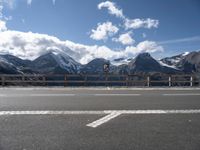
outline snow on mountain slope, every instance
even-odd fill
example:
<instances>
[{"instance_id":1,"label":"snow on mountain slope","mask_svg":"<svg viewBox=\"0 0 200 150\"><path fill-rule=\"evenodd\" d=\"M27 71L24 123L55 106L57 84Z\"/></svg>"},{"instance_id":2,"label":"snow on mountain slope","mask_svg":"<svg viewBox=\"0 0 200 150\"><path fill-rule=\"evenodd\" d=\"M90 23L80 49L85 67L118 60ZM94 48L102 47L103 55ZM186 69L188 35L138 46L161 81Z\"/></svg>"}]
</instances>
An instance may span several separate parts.
<instances>
[{"instance_id":1,"label":"snow on mountain slope","mask_svg":"<svg viewBox=\"0 0 200 150\"><path fill-rule=\"evenodd\" d=\"M158 63L162 66L163 66L175 69L179 70L176 66L170 65L164 63L160 60L158 60Z\"/></svg>"},{"instance_id":2,"label":"snow on mountain slope","mask_svg":"<svg viewBox=\"0 0 200 150\"><path fill-rule=\"evenodd\" d=\"M177 64L189 54L189 52L186 52L184 53L170 57L167 57L160 60L158 61L162 62L162 63L172 67L177 67Z\"/></svg>"},{"instance_id":3,"label":"snow on mountain slope","mask_svg":"<svg viewBox=\"0 0 200 150\"><path fill-rule=\"evenodd\" d=\"M69 56L67 54L59 52L51 51L41 56L34 60L32 64L34 69L35 70L41 73L48 73L52 74L61 73L61 74L66 73L76 73L80 70L81 66L81 65Z\"/></svg>"}]
</instances>

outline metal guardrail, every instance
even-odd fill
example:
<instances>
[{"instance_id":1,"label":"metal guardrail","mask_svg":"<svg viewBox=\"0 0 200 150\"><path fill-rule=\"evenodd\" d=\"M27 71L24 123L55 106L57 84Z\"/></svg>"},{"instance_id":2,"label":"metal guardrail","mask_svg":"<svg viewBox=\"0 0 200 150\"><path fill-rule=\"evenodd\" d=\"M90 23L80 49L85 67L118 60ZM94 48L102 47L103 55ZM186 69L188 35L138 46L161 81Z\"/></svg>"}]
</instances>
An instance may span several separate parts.
<instances>
[{"instance_id":1,"label":"metal guardrail","mask_svg":"<svg viewBox=\"0 0 200 150\"><path fill-rule=\"evenodd\" d=\"M198 76L192 75L151 75L153 76L147 75L143 75L143 76L135 74L124 75L110 74L77 74L71 75L73 74L55 75L13 75L3 74L5 75L0 75L0 85L2 86L17 85L22 85L24 86L29 85L38 86L36 85L49 86L57 85L64 86L148 86L146 87L153 86L170 86L168 87L175 86L199 86L200 84L200 79L196 77Z\"/></svg>"}]
</instances>

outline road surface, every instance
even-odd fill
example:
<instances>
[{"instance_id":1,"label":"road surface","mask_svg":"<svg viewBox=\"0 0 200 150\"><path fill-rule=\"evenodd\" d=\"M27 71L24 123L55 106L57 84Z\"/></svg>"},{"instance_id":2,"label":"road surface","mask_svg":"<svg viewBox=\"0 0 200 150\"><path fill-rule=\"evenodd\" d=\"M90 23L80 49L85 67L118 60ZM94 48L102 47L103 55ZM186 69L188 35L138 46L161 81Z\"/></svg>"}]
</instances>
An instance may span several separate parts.
<instances>
[{"instance_id":1,"label":"road surface","mask_svg":"<svg viewBox=\"0 0 200 150\"><path fill-rule=\"evenodd\" d=\"M149 88L143 89L137 88L129 89L123 88L119 89L101 88L25 88L0 88L0 150L200 150L200 89L196 88L188 89L185 88L179 89L174 88L170 89Z\"/></svg>"}]
</instances>

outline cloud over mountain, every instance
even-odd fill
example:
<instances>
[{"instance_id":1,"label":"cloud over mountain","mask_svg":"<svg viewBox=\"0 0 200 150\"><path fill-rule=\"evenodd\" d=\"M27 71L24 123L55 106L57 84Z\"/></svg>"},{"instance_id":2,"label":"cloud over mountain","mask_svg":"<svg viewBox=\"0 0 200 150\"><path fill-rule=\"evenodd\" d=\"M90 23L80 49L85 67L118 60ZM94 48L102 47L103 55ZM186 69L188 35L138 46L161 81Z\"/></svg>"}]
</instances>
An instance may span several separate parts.
<instances>
[{"instance_id":1,"label":"cloud over mountain","mask_svg":"<svg viewBox=\"0 0 200 150\"><path fill-rule=\"evenodd\" d=\"M113 38L113 41L118 42L119 42L124 45L130 45L136 42L135 41L132 37L131 38L132 32L126 32L128 33L124 33L119 36L119 38Z\"/></svg>"},{"instance_id":2,"label":"cloud over mountain","mask_svg":"<svg viewBox=\"0 0 200 150\"><path fill-rule=\"evenodd\" d=\"M69 41L63 41L53 36L48 36L50 35L28 32L23 32L8 30L6 31L0 32L0 53L3 54L10 54L24 59L28 59L32 60L50 51L61 51L66 53L77 61L84 64L95 58L103 58L111 60L116 58L125 57L132 57L141 52L153 52L162 50L162 47L161 47L154 42L147 41L139 43L138 45L134 47L135 46L128 47L119 51L116 51L109 48L105 46L99 46L95 45L91 46L80 44Z\"/></svg>"}]
</instances>

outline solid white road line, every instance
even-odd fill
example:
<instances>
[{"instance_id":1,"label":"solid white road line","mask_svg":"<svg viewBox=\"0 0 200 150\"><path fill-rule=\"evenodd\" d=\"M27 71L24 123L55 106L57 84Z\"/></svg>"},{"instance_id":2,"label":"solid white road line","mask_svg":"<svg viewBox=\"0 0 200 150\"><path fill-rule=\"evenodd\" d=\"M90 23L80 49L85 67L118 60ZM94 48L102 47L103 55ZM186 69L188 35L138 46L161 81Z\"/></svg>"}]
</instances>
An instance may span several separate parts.
<instances>
[{"instance_id":1,"label":"solid white road line","mask_svg":"<svg viewBox=\"0 0 200 150\"><path fill-rule=\"evenodd\" d=\"M112 119L113 119L119 116L120 115L122 114L118 112L113 112L108 115L100 119L86 125L86 126L90 127L95 128L111 120Z\"/></svg>"},{"instance_id":2,"label":"solid white road line","mask_svg":"<svg viewBox=\"0 0 200 150\"><path fill-rule=\"evenodd\" d=\"M200 96L200 93L173 93L175 94L172 93L170 94L163 94L163 96Z\"/></svg>"},{"instance_id":3,"label":"solid white road line","mask_svg":"<svg viewBox=\"0 0 200 150\"><path fill-rule=\"evenodd\" d=\"M6 116L21 115L96 115L107 114L103 111L54 111L48 110L42 111L42 110L40 111L0 111L0 116Z\"/></svg>"},{"instance_id":4,"label":"solid white road line","mask_svg":"<svg viewBox=\"0 0 200 150\"><path fill-rule=\"evenodd\" d=\"M8 94L10 95L6 94L0 94L0 97L65 97L66 95L66 97L70 96L68 97L75 96L139 96L142 94L60 94L56 93L58 94Z\"/></svg>"},{"instance_id":5,"label":"solid white road line","mask_svg":"<svg viewBox=\"0 0 200 150\"><path fill-rule=\"evenodd\" d=\"M140 96L143 94L129 94L127 93L123 94L125 93L119 94L118 93L112 94L70 94L68 93L64 94L54 93L46 94L40 93L42 94L0 94L0 97L66 97L81 96L94 96L98 97L105 96L112 96L110 97L115 96ZM168 94L162 94L162 96L200 96L200 93L173 93L175 94L171 93L166 93Z\"/></svg>"},{"instance_id":6,"label":"solid white road line","mask_svg":"<svg viewBox=\"0 0 200 150\"><path fill-rule=\"evenodd\" d=\"M107 113L105 114L115 112L122 114L193 114L200 113L200 109L190 109L186 110L113 110L115 111L111 110L110 111L108 110L103 112Z\"/></svg>"},{"instance_id":7,"label":"solid white road line","mask_svg":"<svg viewBox=\"0 0 200 150\"><path fill-rule=\"evenodd\" d=\"M75 96L75 94L8 94L10 95L6 94L0 94L0 97L60 97L71 96Z\"/></svg>"},{"instance_id":8,"label":"solid white road line","mask_svg":"<svg viewBox=\"0 0 200 150\"><path fill-rule=\"evenodd\" d=\"M0 116L5 116L24 115L103 115L107 114L106 116L98 120L88 124L86 126L90 127L95 128L117 117L122 114L131 114L129 115L146 114L200 114L200 109L189 109L187 110L113 110L95 111L53 111L49 110L41 111L0 111Z\"/></svg>"}]
</instances>

